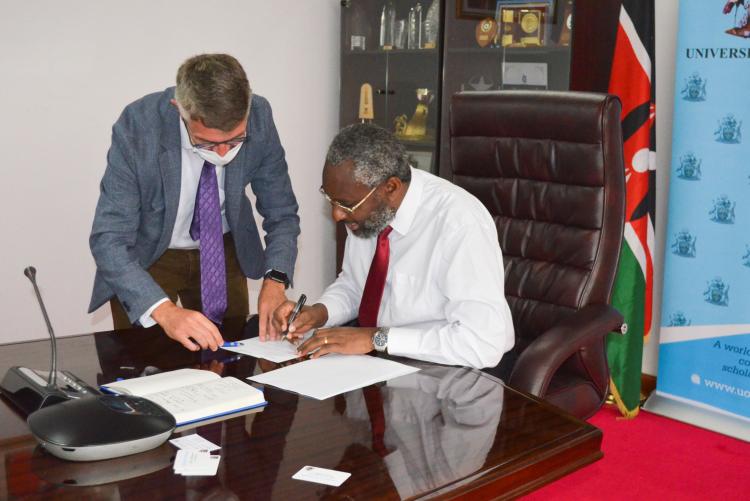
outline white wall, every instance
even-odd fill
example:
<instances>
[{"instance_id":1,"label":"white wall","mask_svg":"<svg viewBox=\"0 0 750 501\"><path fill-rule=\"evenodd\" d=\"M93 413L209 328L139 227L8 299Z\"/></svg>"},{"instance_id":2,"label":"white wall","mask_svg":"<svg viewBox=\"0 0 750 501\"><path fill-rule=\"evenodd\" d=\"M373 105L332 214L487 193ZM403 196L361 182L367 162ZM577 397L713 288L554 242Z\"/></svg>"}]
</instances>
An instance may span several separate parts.
<instances>
[{"instance_id":1,"label":"white wall","mask_svg":"<svg viewBox=\"0 0 750 501\"><path fill-rule=\"evenodd\" d=\"M334 229L317 189L326 148L337 129L339 88L339 0L277 2L262 0L224 0L208 2L193 0L131 0L124 2L38 0L7 3L0 18L0 114L0 311L0 343L45 337L46 331L30 284L21 272L27 264L37 266L38 279L55 331L61 336L111 329L108 306L91 315L86 314L95 267L87 244L112 125L125 105L148 93L172 86L178 65L189 56L205 52L227 52L238 58L245 68L254 91L270 99L281 139L287 154L293 186L299 200L302 231L295 287L315 298L334 277ZM258 283L251 283L251 297L257 297Z\"/></svg>"},{"instance_id":2,"label":"white wall","mask_svg":"<svg viewBox=\"0 0 750 501\"><path fill-rule=\"evenodd\" d=\"M655 236L656 246L654 260L654 309L652 333L644 348L643 371L648 374L656 375L658 366L658 343L662 296L664 253L669 176L671 165L672 122L674 103L675 54L678 16L678 0L655 0L657 5L655 22L656 98L657 171Z\"/></svg>"}]
</instances>

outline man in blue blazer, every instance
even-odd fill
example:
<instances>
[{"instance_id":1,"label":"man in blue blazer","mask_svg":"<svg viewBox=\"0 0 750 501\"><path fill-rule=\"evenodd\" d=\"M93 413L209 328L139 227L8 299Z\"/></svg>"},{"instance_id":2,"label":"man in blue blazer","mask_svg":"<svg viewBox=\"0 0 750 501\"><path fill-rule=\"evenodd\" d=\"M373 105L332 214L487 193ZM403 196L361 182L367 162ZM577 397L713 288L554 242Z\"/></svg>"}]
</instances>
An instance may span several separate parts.
<instances>
[{"instance_id":1,"label":"man in blue blazer","mask_svg":"<svg viewBox=\"0 0 750 501\"><path fill-rule=\"evenodd\" d=\"M190 58L178 69L177 86L144 97L127 106L115 124L89 243L97 267L89 313L110 300L115 328L160 324L168 336L191 350L219 348L223 341L217 327L225 316L246 316L249 312L247 278L264 278L258 301L261 337L277 337L271 321L273 310L285 300L285 291L292 279L296 259L299 228L298 205L289 179L285 157L267 100L252 93L243 69L237 60L225 54L205 54ZM245 189L250 183L266 234L264 250Z\"/></svg>"}]
</instances>

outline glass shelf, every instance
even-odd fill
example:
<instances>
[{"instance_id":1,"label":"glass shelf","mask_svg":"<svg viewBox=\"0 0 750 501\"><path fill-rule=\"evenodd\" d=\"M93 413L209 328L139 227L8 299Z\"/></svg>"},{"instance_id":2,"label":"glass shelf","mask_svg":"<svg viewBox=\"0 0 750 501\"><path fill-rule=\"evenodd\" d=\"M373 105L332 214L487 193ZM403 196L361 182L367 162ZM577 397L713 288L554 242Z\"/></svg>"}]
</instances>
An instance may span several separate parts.
<instances>
[{"instance_id":1,"label":"glass shelf","mask_svg":"<svg viewBox=\"0 0 750 501\"><path fill-rule=\"evenodd\" d=\"M445 53L452 54L491 54L495 55L504 53L518 55L547 55L554 58L557 55L570 53L570 47L566 46L556 47L558 46L551 47L541 46L539 47L488 47L484 48L478 47L461 47L447 48Z\"/></svg>"},{"instance_id":2,"label":"glass shelf","mask_svg":"<svg viewBox=\"0 0 750 501\"><path fill-rule=\"evenodd\" d=\"M348 56L355 55L386 55L384 54L393 55L429 55L437 58L438 53L438 49L393 49L387 50L377 49L375 50L353 50L345 51L344 54Z\"/></svg>"}]
</instances>

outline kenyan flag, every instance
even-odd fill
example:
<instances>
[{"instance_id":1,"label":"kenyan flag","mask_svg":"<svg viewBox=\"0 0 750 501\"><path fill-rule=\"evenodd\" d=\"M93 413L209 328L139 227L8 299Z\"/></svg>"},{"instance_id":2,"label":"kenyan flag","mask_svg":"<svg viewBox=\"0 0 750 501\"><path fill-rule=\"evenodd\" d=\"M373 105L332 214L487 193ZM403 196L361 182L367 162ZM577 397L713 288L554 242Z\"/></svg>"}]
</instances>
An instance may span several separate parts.
<instances>
[{"instance_id":1,"label":"kenyan flag","mask_svg":"<svg viewBox=\"0 0 750 501\"><path fill-rule=\"evenodd\" d=\"M624 315L629 330L625 335L613 334L608 337L607 349L611 375L610 389L621 412L627 417L636 417L639 408L641 381L641 370L644 339L650 334L652 318L655 182L654 0L623 0L620 15L609 87L609 92L620 97L623 105L622 122L626 183L626 218L623 245L611 303Z\"/></svg>"}]
</instances>

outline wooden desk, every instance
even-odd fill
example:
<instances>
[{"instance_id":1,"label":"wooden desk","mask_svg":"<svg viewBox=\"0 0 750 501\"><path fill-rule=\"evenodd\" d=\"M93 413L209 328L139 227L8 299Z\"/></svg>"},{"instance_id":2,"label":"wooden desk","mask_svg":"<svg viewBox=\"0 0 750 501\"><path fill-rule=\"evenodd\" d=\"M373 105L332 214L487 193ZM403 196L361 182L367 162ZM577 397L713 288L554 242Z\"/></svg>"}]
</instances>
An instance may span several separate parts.
<instances>
[{"instance_id":1,"label":"wooden desk","mask_svg":"<svg viewBox=\"0 0 750 501\"><path fill-rule=\"evenodd\" d=\"M261 411L202 426L193 431L220 445L222 461L216 477L182 477L173 473L174 448L168 443L152 451L114 460L89 463L73 463L59 460L39 450L25 423L4 399L0 406L0 499L294 499L391 499L424 497L485 499L517 497L600 458L601 431L538 400L505 387L500 381L480 371L412 362L422 368L420 372L322 401L301 397L271 387L264 388L269 405ZM59 366L96 385L154 370L169 370L182 367L200 367L240 378L275 368L274 364L220 350L216 353L190 353L168 339L157 329L106 332L58 340ZM39 341L0 346L0 375L14 364L47 370L49 360L49 342ZM293 480L291 476L306 464L351 472L351 478L337 488ZM258 330L256 325L230 320L223 331L227 340L245 339ZM372 430L370 414L386 418L382 442Z\"/></svg>"}]
</instances>

